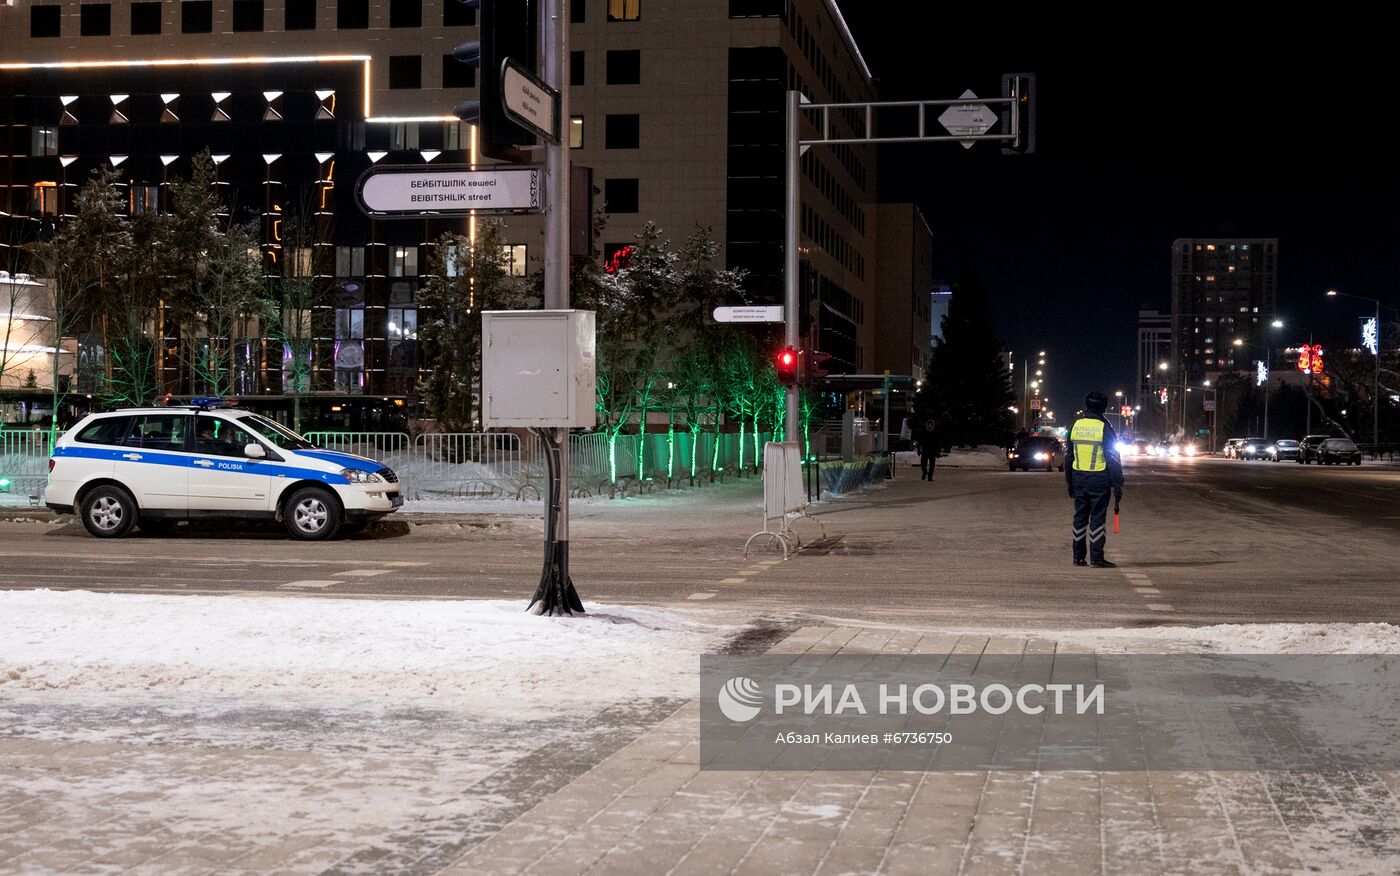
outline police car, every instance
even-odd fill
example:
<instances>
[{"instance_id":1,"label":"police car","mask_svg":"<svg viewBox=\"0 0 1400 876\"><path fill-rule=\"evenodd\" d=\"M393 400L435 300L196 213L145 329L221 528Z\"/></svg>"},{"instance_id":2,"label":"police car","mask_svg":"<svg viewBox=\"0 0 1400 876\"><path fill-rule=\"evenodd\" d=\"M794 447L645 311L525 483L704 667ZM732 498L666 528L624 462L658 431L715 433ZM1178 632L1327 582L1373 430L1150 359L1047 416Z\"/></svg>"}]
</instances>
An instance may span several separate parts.
<instances>
[{"instance_id":1,"label":"police car","mask_svg":"<svg viewBox=\"0 0 1400 876\"><path fill-rule=\"evenodd\" d=\"M76 513L93 537L114 538L128 534L134 526L151 535L167 530L179 520L248 518L280 521L294 539L329 540L346 524L355 526L392 512L402 505L397 475L390 469L367 457L317 448L289 429L256 413L230 408L215 399L197 399L191 406L125 409L89 415L58 439L49 463L46 505L58 513Z\"/></svg>"}]
</instances>

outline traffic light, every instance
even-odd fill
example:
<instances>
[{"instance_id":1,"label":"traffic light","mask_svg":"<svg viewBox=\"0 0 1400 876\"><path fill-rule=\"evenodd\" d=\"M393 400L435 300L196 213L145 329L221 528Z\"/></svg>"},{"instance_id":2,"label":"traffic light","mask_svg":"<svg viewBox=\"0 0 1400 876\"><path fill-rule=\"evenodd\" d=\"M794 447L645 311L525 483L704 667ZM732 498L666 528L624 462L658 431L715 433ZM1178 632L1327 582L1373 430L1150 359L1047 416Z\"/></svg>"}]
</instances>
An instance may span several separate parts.
<instances>
[{"instance_id":1,"label":"traffic light","mask_svg":"<svg viewBox=\"0 0 1400 876\"><path fill-rule=\"evenodd\" d=\"M519 147L535 144L535 136L510 120L505 113L501 92L502 69L507 58L534 73L537 65L538 6L536 0L457 0L465 5L478 9L479 41L462 43L452 51L456 61L478 68L478 99L463 101L454 108L454 115L461 120L478 126L478 150L483 155L500 160L518 162L527 160Z\"/></svg>"},{"instance_id":2,"label":"traffic light","mask_svg":"<svg viewBox=\"0 0 1400 876\"><path fill-rule=\"evenodd\" d=\"M1030 154L1036 151L1036 78L1034 73L1021 74L1003 74L1001 97L1014 99L1014 104L1004 105L1001 114L1001 133L1008 134L1013 131L1013 113L1017 139L1002 147L1003 154Z\"/></svg>"},{"instance_id":3,"label":"traffic light","mask_svg":"<svg viewBox=\"0 0 1400 876\"><path fill-rule=\"evenodd\" d=\"M796 349L787 345L778 351L775 361L778 382L787 386L795 386L798 382L798 370L799 357Z\"/></svg>"},{"instance_id":4,"label":"traffic light","mask_svg":"<svg viewBox=\"0 0 1400 876\"><path fill-rule=\"evenodd\" d=\"M806 383L811 383L827 376L829 371L823 366L832 358L832 354L815 350L811 350L806 352L807 358L807 366L805 370Z\"/></svg>"}]
</instances>

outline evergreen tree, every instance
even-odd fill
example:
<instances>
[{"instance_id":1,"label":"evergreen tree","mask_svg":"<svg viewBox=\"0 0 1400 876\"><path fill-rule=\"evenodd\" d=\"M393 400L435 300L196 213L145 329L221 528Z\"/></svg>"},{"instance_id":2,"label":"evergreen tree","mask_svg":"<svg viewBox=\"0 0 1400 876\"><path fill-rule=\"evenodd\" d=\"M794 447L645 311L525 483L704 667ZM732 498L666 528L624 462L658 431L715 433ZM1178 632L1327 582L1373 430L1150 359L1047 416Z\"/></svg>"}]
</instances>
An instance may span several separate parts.
<instances>
[{"instance_id":1,"label":"evergreen tree","mask_svg":"<svg viewBox=\"0 0 1400 876\"><path fill-rule=\"evenodd\" d=\"M955 287L948 313L943 320L941 337L935 345L928 379L915 398L914 410L919 422L933 417L937 422L940 439L945 446L960 445L999 444L1009 435L1012 423L1009 407L1014 399L1008 371L1002 357L1003 347L996 335L991 309L984 289L975 277L967 274Z\"/></svg>"}]
</instances>

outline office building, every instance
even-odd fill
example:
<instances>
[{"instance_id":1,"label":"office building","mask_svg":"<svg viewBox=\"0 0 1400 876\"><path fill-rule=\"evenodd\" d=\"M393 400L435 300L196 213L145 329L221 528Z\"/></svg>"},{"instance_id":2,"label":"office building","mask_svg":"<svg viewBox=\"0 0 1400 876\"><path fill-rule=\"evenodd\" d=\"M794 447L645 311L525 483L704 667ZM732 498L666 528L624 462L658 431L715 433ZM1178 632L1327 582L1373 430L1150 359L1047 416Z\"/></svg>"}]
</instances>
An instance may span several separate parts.
<instances>
[{"instance_id":1,"label":"office building","mask_svg":"<svg viewBox=\"0 0 1400 876\"><path fill-rule=\"evenodd\" d=\"M1198 384L1216 373L1251 371L1259 349L1270 346L1266 332L1274 317L1277 288L1277 239L1200 238L1175 240L1172 245L1172 323L1174 383Z\"/></svg>"}]
</instances>

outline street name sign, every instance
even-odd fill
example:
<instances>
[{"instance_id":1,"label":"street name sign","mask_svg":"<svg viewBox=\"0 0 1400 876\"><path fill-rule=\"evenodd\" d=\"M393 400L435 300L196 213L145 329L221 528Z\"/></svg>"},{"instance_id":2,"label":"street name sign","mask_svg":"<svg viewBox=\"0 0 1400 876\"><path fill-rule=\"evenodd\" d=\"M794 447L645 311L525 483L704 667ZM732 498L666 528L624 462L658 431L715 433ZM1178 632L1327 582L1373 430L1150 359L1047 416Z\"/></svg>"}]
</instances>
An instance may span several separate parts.
<instances>
[{"instance_id":1,"label":"street name sign","mask_svg":"<svg viewBox=\"0 0 1400 876\"><path fill-rule=\"evenodd\" d=\"M716 307L713 312L713 319L717 322L734 322L761 323L784 322L783 306L727 306L725 307Z\"/></svg>"},{"instance_id":2,"label":"street name sign","mask_svg":"<svg viewBox=\"0 0 1400 876\"><path fill-rule=\"evenodd\" d=\"M506 59L503 63L501 79L501 98L506 113L514 120L553 144L559 143L558 104L558 94L511 59Z\"/></svg>"},{"instance_id":3,"label":"street name sign","mask_svg":"<svg viewBox=\"0 0 1400 876\"><path fill-rule=\"evenodd\" d=\"M998 120L998 116L987 105L979 103L955 104L940 115L938 120L949 133L955 136L975 137L986 133ZM959 98L964 99L977 97L971 89L965 91ZM962 140L960 144L969 149L975 144L975 140Z\"/></svg>"},{"instance_id":4,"label":"street name sign","mask_svg":"<svg viewBox=\"0 0 1400 876\"><path fill-rule=\"evenodd\" d=\"M388 166L380 168L372 168L360 177L355 190L363 213L389 218L407 218L429 213L463 214L473 210L497 213L539 212L543 207L543 173L540 167L505 167L475 170L462 166L423 167L419 166Z\"/></svg>"}]
</instances>

